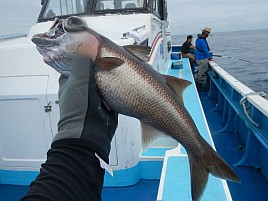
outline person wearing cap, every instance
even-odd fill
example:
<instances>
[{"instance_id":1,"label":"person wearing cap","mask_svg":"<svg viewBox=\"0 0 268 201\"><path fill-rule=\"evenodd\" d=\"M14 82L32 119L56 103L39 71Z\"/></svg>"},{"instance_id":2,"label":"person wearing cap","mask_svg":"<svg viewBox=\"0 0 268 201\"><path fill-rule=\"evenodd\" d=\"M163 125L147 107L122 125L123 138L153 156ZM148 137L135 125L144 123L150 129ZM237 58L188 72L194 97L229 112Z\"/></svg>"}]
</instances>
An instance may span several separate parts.
<instances>
[{"instance_id":1,"label":"person wearing cap","mask_svg":"<svg viewBox=\"0 0 268 201\"><path fill-rule=\"evenodd\" d=\"M202 30L202 34L198 34L197 37L198 37L196 40L196 61L198 65L198 70L196 78L196 82L197 88L202 90L205 89L206 89L206 85L207 77L206 73L208 70L208 65L209 61L212 61L212 54L210 51L209 45L208 44L206 38L210 35L211 29L210 27L206 27Z\"/></svg>"},{"instance_id":2,"label":"person wearing cap","mask_svg":"<svg viewBox=\"0 0 268 201\"><path fill-rule=\"evenodd\" d=\"M191 44L193 43L192 42L193 36L192 35L188 35L187 38L187 40L183 43L181 51L182 53L182 58L189 58L190 64L192 69L193 69L195 61L196 61L196 56L190 52L192 51L190 50L195 50L195 46Z\"/></svg>"}]
</instances>

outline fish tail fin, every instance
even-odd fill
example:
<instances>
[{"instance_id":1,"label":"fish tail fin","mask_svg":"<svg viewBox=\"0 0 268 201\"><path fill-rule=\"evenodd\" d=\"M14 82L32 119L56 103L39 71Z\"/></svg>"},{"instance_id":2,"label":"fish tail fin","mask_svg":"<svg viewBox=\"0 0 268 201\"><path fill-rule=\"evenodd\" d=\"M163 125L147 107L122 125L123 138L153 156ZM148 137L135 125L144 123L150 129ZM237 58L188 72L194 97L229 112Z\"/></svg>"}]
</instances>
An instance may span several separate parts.
<instances>
[{"instance_id":1,"label":"fish tail fin","mask_svg":"<svg viewBox=\"0 0 268 201\"><path fill-rule=\"evenodd\" d=\"M235 182L240 182L240 180L238 176L226 162L218 155L216 151L209 146L203 154L201 155L196 156L192 154L188 154L189 158L191 177L191 185L192 201L196 201L200 199L203 193L208 180L208 175L210 172L213 176L218 177L222 179L229 180Z\"/></svg>"},{"instance_id":2,"label":"fish tail fin","mask_svg":"<svg viewBox=\"0 0 268 201\"><path fill-rule=\"evenodd\" d=\"M210 147L209 146L210 151L209 149L208 153L205 153L207 161L209 173L210 173L214 176L223 179L235 182L240 182L240 180L238 176L232 168L219 156L215 150Z\"/></svg>"},{"instance_id":3,"label":"fish tail fin","mask_svg":"<svg viewBox=\"0 0 268 201\"><path fill-rule=\"evenodd\" d=\"M188 153L189 161L190 165L191 181L191 190L192 200L195 201L199 200L201 197L203 193L208 180L208 175L209 173L206 167L206 164L204 159L200 156L196 157L193 155Z\"/></svg>"}]
</instances>

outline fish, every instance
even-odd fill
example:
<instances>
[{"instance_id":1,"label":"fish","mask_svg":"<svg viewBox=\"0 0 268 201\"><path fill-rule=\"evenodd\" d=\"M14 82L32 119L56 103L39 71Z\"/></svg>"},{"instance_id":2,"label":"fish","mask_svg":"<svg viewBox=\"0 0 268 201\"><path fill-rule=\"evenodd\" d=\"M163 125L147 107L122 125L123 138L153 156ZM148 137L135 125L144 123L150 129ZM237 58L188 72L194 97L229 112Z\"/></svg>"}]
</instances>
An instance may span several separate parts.
<instances>
[{"instance_id":1,"label":"fish","mask_svg":"<svg viewBox=\"0 0 268 201\"><path fill-rule=\"evenodd\" d=\"M219 178L235 182L241 182L238 176L234 171L217 153L200 134L191 116L184 105L183 92L191 83L190 81L172 76L161 74L155 70L145 61L151 48L143 46L137 45L120 46L115 43L106 37L89 28L85 20L76 16L72 16L66 19L56 19L53 25L48 32L37 34L32 37L32 41L36 46L38 50L43 57L45 62L59 72L69 73L71 69L71 58L75 57L79 47L87 41L86 46L93 53L88 55L93 59L95 66L95 80L102 99L109 108L118 113L139 119L141 123L142 133L142 141L143 145L147 146L156 139L163 136L168 136L176 140L186 149L188 156L190 168L191 182L191 193L193 201L200 200L208 180L208 175L211 174Z\"/></svg>"}]
</instances>

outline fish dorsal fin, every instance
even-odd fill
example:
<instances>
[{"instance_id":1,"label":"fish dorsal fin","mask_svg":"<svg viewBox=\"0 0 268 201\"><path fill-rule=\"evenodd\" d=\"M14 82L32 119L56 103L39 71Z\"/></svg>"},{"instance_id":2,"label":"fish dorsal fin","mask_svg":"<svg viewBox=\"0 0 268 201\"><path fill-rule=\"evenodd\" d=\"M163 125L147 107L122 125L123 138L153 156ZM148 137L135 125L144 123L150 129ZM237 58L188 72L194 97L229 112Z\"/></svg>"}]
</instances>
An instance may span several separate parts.
<instances>
[{"instance_id":1,"label":"fish dorsal fin","mask_svg":"<svg viewBox=\"0 0 268 201\"><path fill-rule=\"evenodd\" d=\"M150 126L142 122L141 123L142 139L142 143L143 151L147 150L150 144L154 142L156 140L160 138L170 138L169 136L158 130L157 129Z\"/></svg>"},{"instance_id":2,"label":"fish dorsal fin","mask_svg":"<svg viewBox=\"0 0 268 201\"><path fill-rule=\"evenodd\" d=\"M99 58L95 60L95 62L97 65L100 71L101 70L110 70L119 66L123 64L125 61L122 60L122 59L114 57L102 57L104 58Z\"/></svg>"},{"instance_id":3,"label":"fish dorsal fin","mask_svg":"<svg viewBox=\"0 0 268 201\"><path fill-rule=\"evenodd\" d=\"M147 61L148 55L150 54L151 48L147 46L137 45L125 45L127 46L123 46L123 48L136 57L143 61Z\"/></svg>"},{"instance_id":4,"label":"fish dorsal fin","mask_svg":"<svg viewBox=\"0 0 268 201\"><path fill-rule=\"evenodd\" d=\"M168 85L171 89L182 101L183 103L183 93L186 88L193 83L190 82L190 81L175 77L174 76L164 75L165 78Z\"/></svg>"}]
</instances>

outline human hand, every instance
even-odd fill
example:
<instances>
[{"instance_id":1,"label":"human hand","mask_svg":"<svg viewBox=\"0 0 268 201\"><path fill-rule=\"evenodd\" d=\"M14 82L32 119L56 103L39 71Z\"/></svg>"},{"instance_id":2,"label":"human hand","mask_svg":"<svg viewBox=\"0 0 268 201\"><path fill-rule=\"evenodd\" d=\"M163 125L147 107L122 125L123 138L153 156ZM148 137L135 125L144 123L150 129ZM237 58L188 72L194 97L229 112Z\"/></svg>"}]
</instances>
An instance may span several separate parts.
<instances>
[{"instance_id":1,"label":"human hand","mask_svg":"<svg viewBox=\"0 0 268 201\"><path fill-rule=\"evenodd\" d=\"M211 57L213 57L213 52L210 51Z\"/></svg>"}]
</instances>

